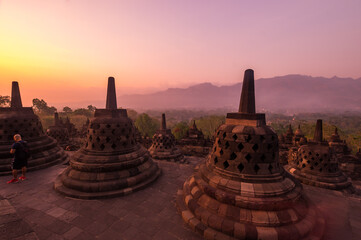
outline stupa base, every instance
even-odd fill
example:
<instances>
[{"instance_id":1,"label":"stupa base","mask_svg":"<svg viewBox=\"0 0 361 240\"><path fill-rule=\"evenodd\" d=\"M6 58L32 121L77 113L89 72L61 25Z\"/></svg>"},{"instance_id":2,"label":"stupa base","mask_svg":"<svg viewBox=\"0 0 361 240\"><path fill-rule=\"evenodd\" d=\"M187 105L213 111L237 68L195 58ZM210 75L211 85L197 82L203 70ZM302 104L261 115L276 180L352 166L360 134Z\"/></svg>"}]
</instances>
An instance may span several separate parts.
<instances>
[{"instance_id":1,"label":"stupa base","mask_svg":"<svg viewBox=\"0 0 361 240\"><path fill-rule=\"evenodd\" d=\"M355 190L352 185L351 181L348 180L346 176L345 176L340 172L341 173L337 176L331 177L322 176L318 176L307 173L302 172L299 170L295 168L290 165L285 165L285 169L301 182L308 185L327 189L341 191L345 193L351 194L355 192Z\"/></svg>"},{"instance_id":2,"label":"stupa base","mask_svg":"<svg viewBox=\"0 0 361 240\"><path fill-rule=\"evenodd\" d=\"M153 159L157 160L173 162L186 163L187 163L186 159L184 157L183 153L178 149L171 151L150 151L150 153Z\"/></svg>"},{"instance_id":3,"label":"stupa base","mask_svg":"<svg viewBox=\"0 0 361 240\"><path fill-rule=\"evenodd\" d=\"M54 183L54 189L58 192L66 196L74 198L85 199L100 199L124 196L139 190L143 189L155 181L161 174L161 169L157 168L154 172L149 172L149 174L142 176L144 180L134 185L128 187L115 190L111 191L97 192L85 192L73 189L67 187L63 184L62 177L64 177L64 173L67 169L61 174L57 177ZM130 179L124 179L125 182L129 182L135 181Z\"/></svg>"},{"instance_id":4,"label":"stupa base","mask_svg":"<svg viewBox=\"0 0 361 240\"><path fill-rule=\"evenodd\" d=\"M297 183L293 191L286 191L283 195L278 191L262 189L257 190L261 194L266 195L263 197L256 197L256 188L253 194L244 195L233 194L229 192L232 186L226 191L218 186L206 180L205 173L205 166L202 164L194 174L184 182L183 189L178 191L177 196L177 207L183 219L192 229L200 234L207 240L241 239L254 240L275 240L290 239L299 240L312 239L316 240L322 238L325 226L325 222L318 210L301 192L303 188ZM218 182L229 182L224 177ZM274 185L278 190L279 186Z\"/></svg>"}]
</instances>

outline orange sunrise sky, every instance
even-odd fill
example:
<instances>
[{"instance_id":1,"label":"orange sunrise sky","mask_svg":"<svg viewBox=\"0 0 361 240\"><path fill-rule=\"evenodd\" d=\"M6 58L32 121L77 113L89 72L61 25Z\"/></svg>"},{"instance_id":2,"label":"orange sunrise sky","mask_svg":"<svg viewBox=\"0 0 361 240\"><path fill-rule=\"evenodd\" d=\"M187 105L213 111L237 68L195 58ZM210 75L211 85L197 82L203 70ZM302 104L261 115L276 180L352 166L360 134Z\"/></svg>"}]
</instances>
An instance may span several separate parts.
<instances>
[{"instance_id":1,"label":"orange sunrise sky","mask_svg":"<svg viewBox=\"0 0 361 240\"><path fill-rule=\"evenodd\" d=\"M10 95L11 81L19 81L24 106L31 106L32 98L43 98L49 105L61 108L66 105L73 107L85 107L95 101L105 99L107 76L114 76L116 80L117 94L149 93L173 87L187 87L198 83L209 82L219 85L229 85L241 81L245 69L254 68L256 78L264 78L290 74L299 74L329 77L333 76L361 78L361 0L330 0L276 1L208 0L81 0L0 0L0 95Z\"/></svg>"}]
</instances>

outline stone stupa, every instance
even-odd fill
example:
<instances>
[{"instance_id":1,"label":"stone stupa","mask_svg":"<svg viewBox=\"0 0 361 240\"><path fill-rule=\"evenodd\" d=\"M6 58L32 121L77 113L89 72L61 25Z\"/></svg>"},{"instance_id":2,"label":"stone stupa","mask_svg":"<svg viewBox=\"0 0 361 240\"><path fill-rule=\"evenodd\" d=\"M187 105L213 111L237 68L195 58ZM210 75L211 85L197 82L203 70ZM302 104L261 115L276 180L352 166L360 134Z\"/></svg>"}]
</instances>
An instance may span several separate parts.
<instances>
[{"instance_id":1,"label":"stone stupa","mask_svg":"<svg viewBox=\"0 0 361 240\"><path fill-rule=\"evenodd\" d=\"M303 145L307 143L307 139L304 134L302 130L301 131L301 127L299 124L298 127L296 131L295 132L293 140L293 144L294 146L298 146Z\"/></svg>"},{"instance_id":2,"label":"stone stupa","mask_svg":"<svg viewBox=\"0 0 361 240\"><path fill-rule=\"evenodd\" d=\"M109 77L106 104L106 109L95 109L94 117L89 124L85 145L78 151L74 154L70 160L70 166L59 175L54 184L55 190L63 194L71 197L88 199L114 197L128 194L145 187L157 179L161 172L157 165L152 159L148 151L135 141L135 129L132 121L127 115L127 109L117 109L117 105L115 87L115 81L113 77Z\"/></svg>"},{"instance_id":3,"label":"stone stupa","mask_svg":"<svg viewBox=\"0 0 361 240\"><path fill-rule=\"evenodd\" d=\"M323 139L322 120L318 118L315 130L313 142L311 140L305 145L300 146L297 152L297 157L295 158L293 163L285 167L288 171L304 184L312 185L318 187L335 190L339 190L351 193L354 191L351 183L339 168L337 158L332 148L330 148L328 142Z\"/></svg>"},{"instance_id":4,"label":"stone stupa","mask_svg":"<svg viewBox=\"0 0 361 240\"><path fill-rule=\"evenodd\" d=\"M334 132L331 136L329 140L329 145L333 150L333 151L337 156L338 158L342 158L343 156L348 155L352 152L351 151L347 145L346 141L342 140L341 139L338 133L338 129L336 126Z\"/></svg>"},{"instance_id":5,"label":"stone stupa","mask_svg":"<svg viewBox=\"0 0 361 240\"><path fill-rule=\"evenodd\" d=\"M49 127L46 132L48 136L50 136L57 140L60 145L66 145L69 141L69 134L68 129L63 126L60 122L58 113L54 113L54 125Z\"/></svg>"},{"instance_id":6,"label":"stone stupa","mask_svg":"<svg viewBox=\"0 0 361 240\"><path fill-rule=\"evenodd\" d=\"M177 148L175 138L171 131L171 130L166 128L166 120L164 112L162 115L162 119L161 128L153 135L151 148L150 146L149 151L152 157L157 160L163 160L183 163L185 160L183 154L180 149Z\"/></svg>"},{"instance_id":7,"label":"stone stupa","mask_svg":"<svg viewBox=\"0 0 361 240\"><path fill-rule=\"evenodd\" d=\"M28 143L29 150L31 157L28 161L28 171L36 170L48 167L66 160L67 155L59 145L56 140L50 137L45 134L40 120L38 116L34 114L32 107L23 107L18 82L12 82L11 107L0 107L0 175L11 174L11 162L14 156L10 153L10 149L14 141L13 136L16 134L20 134L23 140Z\"/></svg>"},{"instance_id":8,"label":"stone stupa","mask_svg":"<svg viewBox=\"0 0 361 240\"><path fill-rule=\"evenodd\" d=\"M206 239L244 239L253 240L260 239L264 240L285 239L321 239L325 223L314 206L304 196L301 184L286 172L279 163L278 154L278 136L266 123L264 114L256 113L255 108L254 75L253 70L249 69L245 71L239 112L227 114L226 122L218 128L214 145L211 153L206 160L184 184L183 189L178 191L177 205L184 221L194 230L202 235Z\"/></svg>"}]
</instances>

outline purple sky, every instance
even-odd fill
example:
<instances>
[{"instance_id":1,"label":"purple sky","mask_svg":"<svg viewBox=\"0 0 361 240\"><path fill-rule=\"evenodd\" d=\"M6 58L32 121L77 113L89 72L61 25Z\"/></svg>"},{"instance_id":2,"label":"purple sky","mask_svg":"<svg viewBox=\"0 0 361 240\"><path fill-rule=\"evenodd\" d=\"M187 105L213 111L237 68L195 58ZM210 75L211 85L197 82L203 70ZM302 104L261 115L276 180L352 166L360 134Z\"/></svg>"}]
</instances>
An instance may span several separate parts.
<instances>
[{"instance_id":1,"label":"purple sky","mask_svg":"<svg viewBox=\"0 0 361 240\"><path fill-rule=\"evenodd\" d=\"M61 104L65 96L69 100L80 101L87 97L91 100L105 97L106 78L111 75L116 78L118 94L151 92L172 87L183 87L202 82L211 82L220 85L228 85L241 81L245 69L254 68L256 78L293 74L300 74L330 77L334 76L360 78L361 74L361 1L317 0L288 1L274 0L270 1L214 0L102 0L74 0L62 1L34 0L30 1L16 0L0 1L0 95L9 95L11 81L18 80L21 85L25 104L30 104L32 98L37 97L46 99L50 104Z\"/></svg>"}]
</instances>

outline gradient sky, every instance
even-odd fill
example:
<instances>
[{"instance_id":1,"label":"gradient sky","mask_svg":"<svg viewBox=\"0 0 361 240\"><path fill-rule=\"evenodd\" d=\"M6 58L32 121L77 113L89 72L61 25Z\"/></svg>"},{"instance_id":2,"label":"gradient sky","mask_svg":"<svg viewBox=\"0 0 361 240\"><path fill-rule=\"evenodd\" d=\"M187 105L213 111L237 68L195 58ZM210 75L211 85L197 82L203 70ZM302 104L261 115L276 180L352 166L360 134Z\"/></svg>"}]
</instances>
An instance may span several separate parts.
<instances>
[{"instance_id":1,"label":"gradient sky","mask_svg":"<svg viewBox=\"0 0 361 240\"><path fill-rule=\"evenodd\" d=\"M0 0L0 95L10 95L11 81L16 80L20 82L24 105L30 106L33 98L43 98L51 105L62 108L64 104L76 106L101 99L105 99L107 76L115 76L118 94L153 92L171 87L183 87L202 82L210 82L220 85L228 85L241 81L245 69L254 68L256 78L269 77L291 74L300 74L330 77L334 76L360 78L361 74L361 0L304 0L300 1L284 0L245 1L241 0L53 0Z\"/></svg>"}]
</instances>

